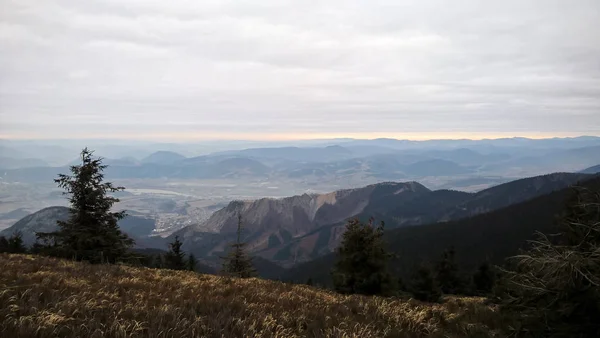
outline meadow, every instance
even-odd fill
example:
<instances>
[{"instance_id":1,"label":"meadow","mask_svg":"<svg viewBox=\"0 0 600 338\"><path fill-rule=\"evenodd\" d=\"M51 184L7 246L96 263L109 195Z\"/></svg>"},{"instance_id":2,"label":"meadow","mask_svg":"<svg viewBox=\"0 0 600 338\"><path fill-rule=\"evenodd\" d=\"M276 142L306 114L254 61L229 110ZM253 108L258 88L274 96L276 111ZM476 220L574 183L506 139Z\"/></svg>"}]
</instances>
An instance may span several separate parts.
<instances>
[{"instance_id":1,"label":"meadow","mask_svg":"<svg viewBox=\"0 0 600 338\"><path fill-rule=\"evenodd\" d=\"M485 298L469 297L445 297L441 304L429 304L410 299L371 297L355 295L347 296L305 285L295 285L253 278L243 279L199 274L192 272L144 268L121 265L94 265L40 256L0 254L0 337L221 337L502 337L501 328L506 326L496 308L486 302Z\"/></svg>"}]
</instances>

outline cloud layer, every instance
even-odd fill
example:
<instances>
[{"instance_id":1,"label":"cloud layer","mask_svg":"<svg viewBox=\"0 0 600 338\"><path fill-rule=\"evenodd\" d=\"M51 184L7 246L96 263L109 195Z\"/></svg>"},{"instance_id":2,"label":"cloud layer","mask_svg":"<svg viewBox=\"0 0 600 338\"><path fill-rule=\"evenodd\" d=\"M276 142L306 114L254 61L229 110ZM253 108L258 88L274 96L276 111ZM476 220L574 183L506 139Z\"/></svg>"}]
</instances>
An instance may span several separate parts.
<instances>
[{"instance_id":1,"label":"cloud layer","mask_svg":"<svg viewBox=\"0 0 600 338\"><path fill-rule=\"evenodd\" d=\"M0 17L0 137L53 137L116 136L142 137L165 136L244 138L249 135L336 135L422 133L426 134L553 135L600 133L600 3L596 0L565 1L551 0L525 1L340 1L253 1L45 0L4 0Z\"/></svg>"}]
</instances>

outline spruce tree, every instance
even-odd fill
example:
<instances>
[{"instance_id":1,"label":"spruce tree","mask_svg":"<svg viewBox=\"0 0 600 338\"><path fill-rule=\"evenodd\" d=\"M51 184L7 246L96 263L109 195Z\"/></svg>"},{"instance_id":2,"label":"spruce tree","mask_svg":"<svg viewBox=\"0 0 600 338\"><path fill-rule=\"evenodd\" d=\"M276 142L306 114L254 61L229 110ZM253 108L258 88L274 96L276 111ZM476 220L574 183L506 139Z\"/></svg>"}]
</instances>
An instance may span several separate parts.
<instances>
[{"instance_id":1,"label":"spruce tree","mask_svg":"<svg viewBox=\"0 0 600 338\"><path fill-rule=\"evenodd\" d=\"M337 259L332 274L335 290L341 293L349 294L384 295L393 295L396 291L395 281L388 271L388 262L392 255L386 250L383 238L384 222L375 228L372 218L366 225L362 223L357 219L348 220L342 241L337 250Z\"/></svg>"},{"instance_id":2,"label":"spruce tree","mask_svg":"<svg viewBox=\"0 0 600 338\"><path fill-rule=\"evenodd\" d=\"M547 337L600 337L600 192L584 188L576 188L573 196L568 202L566 212L562 218L559 232L554 235L537 234L537 240L531 242L530 249L512 258L513 269L503 271L502 309L509 313L517 314L521 321L521 330L534 336Z\"/></svg>"},{"instance_id":3,"label":"spruce tree","mask_svg":"<svg viewBox=\"0 0 600 338\"><path fill-rule=\"evenodd\" d=\"M402 292L407 291L407 287L405 283L403 278L402 277L398 277L397 280L397 290Z\"/></svg>"},{"instance_id":4,"label":"spruce tree","mask_svg":"<svg viewBox=\"0 0 600 338\"><path fill-rule=\"evenodd\" d=\"M473 275L472 279L475 290L480 294L487 294L491 292L494 286L495 282L495 272L487 261L485 261L479 266L477 270Z\"/></svg>"},{"instance_id":5,"label":"spruce tree","mask_svg":"<svg viewBox=\"0 0 600 338\"><path fill-rule=\"evenodd\" d=\"M166 268L165 257L161 254L157 254L159 255L153 255L152 259L150 263L150 267L152 268L156 268L161 269Z\"/></svg>"},{"instance_id":6,"label":"spruce tree","mask_svg":"<svg viewBox=\"0 0 600 338\"><path fill-rule=\"evenodd\" d=\"M21 232L18 231L14 233L9 238L7 242L7 246L8 248L7 252L12 253L26 253L27 249L23 241Z\"/></svg>"},{"instance_id":7,"label":"spruce tree","mask_svg":"<svg viewBox=\"0 0 600 338\"><path fill-rule=\"evenodd\" d=\"M117 222L126 216L125 211L117 212L111 212L112 206L120 200L107 194L124 190L124 187L115 187L111 182L103 182L104 178L103 170L108 166L102 164L102 158L93 158L93 152L86 148L81 151L81 164L69 167L73 176L62 174L54 181L66 191L62 194L69 195L70 207L70 218L66 221L58 221L58 230L50 233L38 233L38 238L51 245L51 254L78 260L84 260L94 263L108 262L113 263L127 258L130 249L135 242L120 230Z\"/></svg>"},{"instance_id":8,"label":"spruce tree","mask_svg":"<svg viewBox=\"0 0 600 338\"><path fill-rule=\"evenodd\" d=\"M237 239L235 243L231 244L231 249L228 255L224 257L223 270L226 274L242 278L247 278L256 276L256 271L252 263L252 261L245 251L246 243L241 241L242 227L242 218L241 213L238 213Z\"/></svg>"},{"instance_id":9,"label":"spruce tree","mask_svg":"<svg viewBox=\"0 0 600 338\"><path fill-rule=\"evenodd\" d=\"M414 272L411 285L411 291L415 299L428 302L438 302L440 299L442 294L441 290L429 265L425 264L421 264Z\"/></svg>"},{"instance_id":10,"label":"spruce tree","mask_svg":"<svg viewBox=\"0 0 600 338\"><path fill-rule=\"evenodd\" d=\"M188 268L188 263L185 258L185 253L182 249L183 243L180 241L178 236L176 236L173 242L169 243L169 251L165 255L165 262L166 268L176 270L184 270Z\"/></svg>"},{"instance_id":11,"label":"spruce tree","mask_svg":"<svg viewBox=\"0 0 600 338\"><path fill-rule=\"evenodd\" d=\"M190 271L196 271L197 261L197 260L193 254L189 254L188 257L186 264L187 264L187 269Z\"/></svg>"},{"instance_id":12,"label":"spruce tree","mask_svg":"<svg viewBox=\"0 0 600 338\"><path fill-rule=\"evenodd\" d=\"M4 236L0 236L0 253L3 253L8 252L9 244L7 238Z\"/></svg>"},{"instance_id":13,"label":"spruce tree","mask_svg":"<svg viewBox=\"0 0 600 338\"><path fill-rule=\"evenodd\" d=\"M0 236L0 253L4 252L7 253L26 253L27 249L24 244L21 232L14 232L8 239L4 236Z\"/></svg>"},{"instance_id":14,"label":"spruce tree","mask_svg":"<svg viewBox=\"0 0 600 338\"><path fill-rule=\"evenodd\" d=\"M455 261L455 249L452 247L444 251L441 259L437 263L435 267L435 278L443 293L450 294L457 294L463 292L463 284L460 278L458 266Z\"/></svg>"}]
</instances>

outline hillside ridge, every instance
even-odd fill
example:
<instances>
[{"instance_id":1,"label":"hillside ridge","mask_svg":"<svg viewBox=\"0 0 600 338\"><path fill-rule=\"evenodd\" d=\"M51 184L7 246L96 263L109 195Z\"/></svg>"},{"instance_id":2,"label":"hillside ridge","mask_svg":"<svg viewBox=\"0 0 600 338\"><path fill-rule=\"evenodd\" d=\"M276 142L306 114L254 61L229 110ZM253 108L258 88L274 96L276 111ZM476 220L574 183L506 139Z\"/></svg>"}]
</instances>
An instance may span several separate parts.
<instances>
[{"instance_id":1,"label":"hillside ridge","mask_svg":"<svg viewBox=\"0 0 600 338\"><path fill-rule=\"evenodd\" d=\"M491 263L501 265L506 257L517 254L519 249L526 248L528 240L534 239L534 232L552 233L556 232L557 220L564 208L565 202L572 192L572 187L566 187L531 199L496 210L466 218L448 222L427 224L416 227L405 227L387 230L384 236L389 247L397 256L393 263L397 274L406 278L409 271L421 262L430 262L438 259L442 252L450 247L455 247L457 263L465 271L471 271L486 258ZM286 271L283 279L300 282L310 277L316 282L331 286L330 271L335 261L335 254L329 253L310 261L297 265ZM584 181L577 185L600 191L600 175L595 175Z\"/></svg>"},{"instance_id":2,"label":"hillside ridge","mask_svg":"<svg viewBox=\"0 0 600 338\"><path fill-rule=\"evenodd\" d=\"M208 259L221 255L233 238L237 225L237 214L241 212L244 228L244 239L252 253L287 266L313 259L334 250L343 235L345 221L352 217L367 219L371 217L386 222L387 228L450 221L488 212L527 200L568 186L591 176L583 174L553 173L509 182L475 193L445 190L431 190L417 182L384 182L359 188L345 189L323 194L305 194L282 198L267 198L245 201L235 201L215 212L206 222L182 229L176 234L184 238L184 248Z\"/></svg>"}]
</instances>

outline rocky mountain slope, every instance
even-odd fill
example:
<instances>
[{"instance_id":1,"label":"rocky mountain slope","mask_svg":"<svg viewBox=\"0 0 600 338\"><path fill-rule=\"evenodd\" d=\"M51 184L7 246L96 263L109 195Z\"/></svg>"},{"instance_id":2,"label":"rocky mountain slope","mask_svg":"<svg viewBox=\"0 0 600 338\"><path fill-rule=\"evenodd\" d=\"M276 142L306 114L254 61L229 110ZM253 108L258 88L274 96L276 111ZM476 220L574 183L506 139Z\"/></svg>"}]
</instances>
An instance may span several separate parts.
<instances>
[{"instance_id":1,"label":"rocky mountain slope","mask_svg":"<svg viewBox=\"0 0 600 338\"><path fill-rule=\"evenodd\" d=\"M320 227L335 223L343 222L347 219L362 212L371 201L373 192L384 186L393 194L407 196L417 196L431 191L416 182L406 183L385 183L367 186L362 188L342 190L326 194L307 194L280 199L265 198L253 201L233 201L226 207L214 213L208 220L201 224L187 228L176 234L183 235L185 247L203 256L220 255L230 241L234 238L237 227L237 214L241 214L243 219L245 240L249 242L248 246L251 251L258 252L277 248L288 243L294 238L302 237Z\"/></svg>"},{"instance_id":2,"label":"rocky mountain slope","mask_svg":"<svg viewBox=\"0 0 600 338\"><path fill-rule=\"evenodd\" d=\"M470 193L448 190L437 190L407 198L402 195L389 194L381 187L371 195L371 200L364 210L356 216L364 220L373 217L379 221L385 221L387 229L458 220L496 210L532 199L569 186L590 178L588 174L556 173L518 180L499 185L476 193ZM286 263L308 257L312 259L331 252L338 246L345 227L344 222L330 224L319 228L307 235L295 238L287 244L271 251L266 250L259 253L268 258Z\"/></svg>"},{"instance_id":3,"label":"rocky mountain slope","mask_svg":"<svg viewBox=\"0 0 600 338\"><path fill-rule=\"evenodd\" d=\"M385 221L388 229L392 228L456 220L484 213L522 202L566 187L591 176L583 174L557 173L509 182L477 193L470 193L448 190L431 191L417 182L395 183L381 183L356 189L342 190L326 194L301 195L280 199L262 199L254 201L237 201L216 212L205 222L184 229L175 234L184 238L184 247L202 257L215 258L223 254L230 242L234 240L238 213L242 215L244 227L244 240L248 242L248 249L258 256L287 265L309 260L331 252L337 247L344 230L345 221L354 216L365 220L371 217Z\"/></svg>"}]
</instances>

